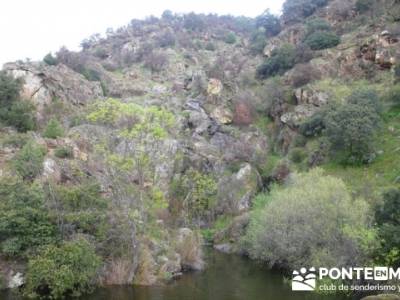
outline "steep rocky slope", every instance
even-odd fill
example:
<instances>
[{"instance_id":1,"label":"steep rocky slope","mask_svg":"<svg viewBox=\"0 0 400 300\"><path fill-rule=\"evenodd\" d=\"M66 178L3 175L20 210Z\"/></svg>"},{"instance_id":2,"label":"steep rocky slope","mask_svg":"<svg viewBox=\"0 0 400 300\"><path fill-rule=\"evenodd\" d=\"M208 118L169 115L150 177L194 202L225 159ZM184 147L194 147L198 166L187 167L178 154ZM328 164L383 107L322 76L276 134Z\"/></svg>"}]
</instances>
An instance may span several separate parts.
<instances>
[{"instance_id":1,"label":"steep rocky slope","mask_svg":"<svg viewBox=\"0 0 400 300\"><path fill-rule=\"evenodd\" d=\"M82 52L71 52L63 47L50 62L18 62L5 64L3 69L14 78L23 78L22 97L36 105L37 130L24 135L44 148L43 169L34 181L46 188L75 187L82 183L96 181L100 187L99 196L107 200L107 209L94 212L104 217L105 230L100 237L68 217L58 228L63 232L65 240L72 240L79 235L86 235L104 260L96 280L105 284L151 284L175 277L186 269L202 269L200 229L206 240L214 242L223 251L245 252L239 241L245 232L253 199L258 192L269 189L271 183L283 183L291 170L300 170L322 164L330 172L345 177L349 175L329 166L323 146L317 139L301 142L300 126L328 106L344 100L355 87L368 82L383 93L393 85L396 65L400 56L400 25L395 14L399 1L387 1L378 9L361 12L356 10L356 0L332 0L298 21L284 14L280 21L283 29L274 37L262 32L265 45L260 53L254 53L255 36L260 34L253 19L196 15L177 16L166 11L161 19L134 20L128 25L115 31L108 31L106 37L95 35L82 42ZM308 27L307 22L317 18L325 21L340 39L339 45L321 50L303 49L298 56L310 56L280 73L265 79L256 79L256 71L265 59L273 57L275 52L288 44L300 51ZM0 154L1 177L14 179L16 175L12 165L22 145L8 142L20 136L12 127L2 127L1 132L2 147ZM12 257L0 255L0 273L9 287L26 269L26 257ZM55 138L44 137L46 125L53 117L60 122L66 133ZM291 155L294 148L303 148L306 158L299 163L294 162ZM60 157L56 152L61 148L71 149L70 157ZM54 213L58 208L50 202L56 198L47 196L46 205ZM398 146L398 123L390 133ZM356 183L351 187L359 194L362 188ZM392 177L383 184L392 185ZM62 218L66 214L61 207ZM378 173L371 171L372 178Z\"/></svg>"}]
</instances>

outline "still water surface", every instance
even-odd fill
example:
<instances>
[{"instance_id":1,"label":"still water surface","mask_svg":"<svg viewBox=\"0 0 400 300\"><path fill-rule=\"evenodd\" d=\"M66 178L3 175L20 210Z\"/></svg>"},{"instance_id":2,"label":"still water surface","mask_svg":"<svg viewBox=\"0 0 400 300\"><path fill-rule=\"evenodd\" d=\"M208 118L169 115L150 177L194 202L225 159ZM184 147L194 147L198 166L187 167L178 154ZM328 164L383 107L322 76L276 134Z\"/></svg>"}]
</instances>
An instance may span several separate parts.
<instances>
[{"instance_id":1,"label":"still water surface","mask_svg":"<svg viewBox=\"0 0 400 300\"><path fill-rule=\"evenodd\" d=\"M207 266L204 271L186 274L176 281L165 286L137 287L128 286L122 287L112 287L97 289L92 294L81 297L79 300L344 300L349 298L337 296L323 296L308 292L292 292L289 285L283 282L283 276L276 272L271 271L261 264L239 256L233 255L228 255L211 250L206 252L206 258ZM13 300L18 298L11 295L0 294L0 300Z\"/></svg>"}]
</instances>

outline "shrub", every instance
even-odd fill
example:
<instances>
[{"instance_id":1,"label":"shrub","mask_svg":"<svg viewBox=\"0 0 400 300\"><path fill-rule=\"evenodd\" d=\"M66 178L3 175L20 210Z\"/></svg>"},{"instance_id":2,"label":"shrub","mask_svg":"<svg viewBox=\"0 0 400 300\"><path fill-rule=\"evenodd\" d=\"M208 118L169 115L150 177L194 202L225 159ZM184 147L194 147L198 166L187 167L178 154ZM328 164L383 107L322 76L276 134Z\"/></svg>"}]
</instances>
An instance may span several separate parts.
<instances>
[{"instance_id":1,"label":"shrub","mask_svg":"<svg viewBox=\"0 0 400 300\"><path fill-rule=\"evenodd\" d=\"M229 32L225 37L224 39L225 43L230 44L235 44L237 40L237 39L236 35L232 32Z\"/></svg>"},{"instance_id":2,"label":"shrub","mask_svg":"<svg viewBox=\"0 0 400 300\"><path fill-rule=\"evenodd\" d=\"M306 35L309 35L315 32L320 31L331 31L331 27L329 23L323 19L319 18L315 18L306 22Z\"/></svg>"},{"instance_id":3,"label":"shrub","mask_svg":"<svg viewBox=\"0 0 400 300\"><path fill-rule=\"evenodd\" d=\"M364 260L372 251L375 245L374 232L368 228L369 222L368 206L362 199L352 200L344 182L340 179L330 176L325 176L321 169L316 168L305 174L296 174L286 188L274 187L270 194L261 194L256 198L251 215L250 222L244 241L244 245L247 249L251 257L266 260L272 266L278 266L293 269L304 266L333 266L337 267L362 264Z\"/></svg>"},{"instance_id":4,"label":"shrub","mask_svg":"<svg viewBox=\"0 0 400 300\"><path fill-rule=\"evenodd\" d=\"M275 16L276 15L271 14L269 10L266 10L264 13L256 18L256 25L258 28L260 27L264 28L265 32L266 35L270 37L275 36L280 33L281 29L281 26L279 17Z\"/></svg>"},{"instance_id":5,"label":"shrub","mask_svg":"<svg viewBox=\"0 0 400 300\"><path fill-rule=\"evenodd\" d=\"M400 190L396 189L392 189L383 194L383 203L377 206L375 210L375 218L378 228L378 233L382 241L382 248L379 252L379 256L383 261L385 263L394 267L400 267L400 226L398 221L400 217Z\"/></svg>"},{"instance_id":6,"label":"shrub","mask_svg":"<svg viewBox=\"0 0 400 300\"><path fill-rule=\"evenodd\" d=\"M325 128L325 125L324 120L325 116L323 112L320 112L315 114L300 125L299 130L301 134L307 137L313 137L317 136L321 134Z\"/></svg>"},{"instance_id":7,"label":"shrub","mask_svg":"<svg viewBox=\"0 0 400 300\"><path fill-rule=\"evenodd\" d=\"M212 42L208 42L205 47L205 50L210 51L215 51L216 49L215 43L214 45Z\"/></svg>"},{"instance_id":8,"label":"shrub","mask_svg":"<svg viewBox=\"0 0 400 300\"><path fill-rule=\"evenodd\" d=\"M257 68L257 77L260 79L265 79L271 76L281 75L285 72L293 67L295 63L295 49L292 45L286 44L280 48L273 51L271 57L267 58L263 64Z\"/></svg>"},{"instance_id":9,"label":"shrub","mask_svg":"<svg viewBox=\"0 0 400 300\"><path fill-rule=\"evenodd\" d=\"M383 108L381 102L377 93L375 90L367 88L362 88L355 90L347 99L347 103L361 106L368 107L372 109L377 113L381 113Z\"/></svg>"},{"instance_id":10,"label":"shrub","mask_svg":"<svg viewBox=\"0 0 400 300\"><path fill-rule=\"evenodd\" d=\"M43 58L43 62L47 64L48 65L49 65L53 66L58 64L58 62L56 58L51 54L53 53L49 53Z\"/></svg>"},{"instance_id":11,"label":"shrub","mask_svg":"<svg viewBox=\"0 0 400 300\"><path fill-rule=\"evenodd\" d=\"M356 11L360 13L364 13L370 10L372 7L375 1L373 0L357 0L355 4Z\"/></svg>"},{"instance_id":12,"label":"shrub","mask_svg":"<svg viewBox=\"0 0 400 300\"><path fill-rule=\"evenodd\" d=\"M59 147L55 149L54 154L56 157L61 158L73 158L73 149L70 147L68 146L64 146L66 147Z\"/></svg>"},{"instance_id":13,"label":"shrub","mask_svg":"<svg viewBox=\"0 0 400 300\"><path fill-rule=\"evenodd\" d=\"M250 43L251 41L250 49L252 54L259 54L263 53L263 51L266 45L266 41L265 34L263 31L257 31L252 35Z\"/></svg>"},{"instance_id":14,"label":"shrub","mask_svg":"<svg viewBox=\"0 0 400 300\"><path fill-rule=\"evenodd\" d=\"M189 13L184 16L184 28L185 28L192 31L202 31L205 29L206 25L201 15L198 15L194 13Z\"/></svg>"},{"instance_id":15,"label":"shrub","mask_svg":"<svg viewBox=\"0 0 400 300\"><path fill-rule=\"evenodd\" d=\"M292 162L296 163L300 163L305 159L307 155L305 151L301 148L293 148L290 153L290 158Z\"/></svg>"},{"instance_id":16,"label":"shrub","mask_svg":"<svg viewBox=\"0 0 400 300\"><path fill-rule=\"evenodd\" d=\"M25 180L32 180L42 172L43 168L44 153L44 149L36 143L29 141L19 152L16 156L14 160L14 167L17 173Z\"/></svg>"},{"instance_id":17,"label":"shrub","mask_svg":"<svg viewBox=\"0 0 400 300\"><path fill-rule=\"evenodd\" d=\"M8 111L2 117L6 124L10 126L14 126L19 132L26 132L30 130L34 130L36 127L36 121L34 113L35 111L35 106L30 102L21 100L12 104Z\"/></svg>"},{"instance_id":18,"label":"shrub","mask_svg":"<svg viewBox=\"0 0 400 300\"><path fill-rule=\"evenodd\" d=\"M44 200L44 195L42 189L36 184L28 184L17 180L3 179L0 183L0 248L2 253L11 256L24 256L29 253L34 253L37 247L51 243L56 240L56 228L52 223L47 210Z\"/></svg>"},{"instance_id":19,"label":"shrub","mask_svg":"<svg viewBox=\"0 0 400 300\"><path fill-rule=\"evenodd\" d=\"M1 107L2 109L7 108L11 106L11 104L20 99L20 92L22 85L22 81L17 79L15 79L4 71L0 71L0 101Z\"/></svg>"},{"instance_id":20,"label":"shrub","mask_svg":"<svg viewBox=\"0 0 400 300\"><path fill-rule=\"evenodd\" d=\"M310 64L298 64L293 70L293 71L290 76L290 80L293 86L297 88L305 85L316 79L320 79L320 74L319 70L315 68Z\"/></svg>"},{"instance_id":21,"label":"shrub","mask_svg":"<svg viewBox=\"0 0 400 300\"><path fill-rule=\"evenodd\" d=\"M309 16L314 13L314 11L319 7L326 5L329 0L286 0L283 5L283 13L282 18L287 22L295 22L300 21L304 18Z\"/></svg>"},{"instance_id":22,"label":"shrub","mask_svg":"<svg viewBox=\"0 0 400 300\"><path fill-rule=\"evenodd\" d=\"M376 111L373 107L358 104L350 103L338 107L329 111L326 116L325 121L326 128L325 132L331 146L331 153L347 164L357 164L370 162L373 157L374 141L379 126L380 118Z\"/></svg>"},{"instance_id":23,"label":"shrub","mask_svg":"<svg viewBox=\"0 0 400 300\"><path fill-rule=\"evenodd\" d=\"M334 47L338 45L340 43L340 39L335 33L323 31L317 31L307 36L307 37L304 42L307 45L313 50L321 50Z\"/></svg>"},{"instance_id":24,"label":"shrub","mask_svg":"<svg viewBox=\"0 0 400 300\"><path fill-rule=\"evenodd\" d=\"M83 293L89 291L101 261L94 251L94 247L87 241L82 238L77 240L63 243L60 247L54 246L48 246L36 257L30 259L26 276L26 283L24 292L27 296L35 298L42 296L49 296L55 299L60 299L66 296L78 297Z\"/></svg>"},{"instance_id":25,"label":"shrub","mask_svg":"<svg viewBox=\"0 0 400 300\"><path fill-rule=\"evenodd\" d=\"M162 48L172 47L175 45L176 41L175 36L172 32L168 31L158 37L157 42L158 42L158 46Z\"/></svg>"},{"instance_id":26,"label":"shrub","mask_svg":"<svg viewBox=\"0 0 400 300\"><path fill-rule=\"evenodd\" d=\"M55 139L58 137L59 137L63 136L64 132L64 131L61 125L56 119L52 118L48 123L43 135L47 138Z\"/></svg>"},{"instance_id":27,"label":"shrub","mask_svg":"<svg viewBox=\"0 0 400 300\"><path fill-rule=\"evenodd\" d=\"M400 85L395 85L394 87L390 89L390 91L386 94L385 99L385 100L389 102L395 106L400 106Z\"/></svg>"}]
</instances>

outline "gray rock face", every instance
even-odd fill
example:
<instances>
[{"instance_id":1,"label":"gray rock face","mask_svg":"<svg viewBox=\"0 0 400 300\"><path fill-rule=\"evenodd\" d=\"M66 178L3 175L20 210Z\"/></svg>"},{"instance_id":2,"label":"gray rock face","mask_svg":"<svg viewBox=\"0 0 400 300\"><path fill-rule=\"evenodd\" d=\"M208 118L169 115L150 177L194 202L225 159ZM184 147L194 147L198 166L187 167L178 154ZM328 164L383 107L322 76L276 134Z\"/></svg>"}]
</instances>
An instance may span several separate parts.
<instances>
[{"instance_id":1,"label":"gray rock face","mask_svg":"<svg viewBox=\"0 0 400 300\"><path fill-rule=\"evenodd\" d=\"M75 105L83 105L89 100L98 98L104 96L99 82L91 82L87 80L80 74L75 72L62 64L55 66L49 66L38 63L9 63L4 65L4 69L14 77L23 79L24 83L22 93L23 97L30 100L37 105L39 113L43 112L44 107L49 104L55 99L71 103Z\"/></svg>"}]
</instances>

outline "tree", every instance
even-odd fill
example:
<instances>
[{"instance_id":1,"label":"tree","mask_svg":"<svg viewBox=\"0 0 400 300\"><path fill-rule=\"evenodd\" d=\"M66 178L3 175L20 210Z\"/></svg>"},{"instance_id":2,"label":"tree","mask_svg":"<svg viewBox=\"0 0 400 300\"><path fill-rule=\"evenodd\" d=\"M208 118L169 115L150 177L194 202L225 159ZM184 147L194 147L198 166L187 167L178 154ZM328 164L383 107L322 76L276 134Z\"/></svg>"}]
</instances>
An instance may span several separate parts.
<instances>
[{"instance_id":1,"label":"tree","mask_svg":"<svg viewBox=\"0 0 400 300\"><path fill-rule=\"evenodd\" d=\"M100 258L96 255L94 248L89 242L82 238L73 241L65 242L60 247L52 245L45 248L40 254L29 260L24 293L28 296L34 298L45 296L49 296L54 299L61 299L67 296L78 297L83 293L89 291L101 262Z\"/></svg>"},{"instance_id":2,"label":"tree","mask_svg":"<svg viewBox=\"0 0 400 300\"><path fill-rule=\"evenodd\" d=\"M292 68L295 64L296 56L295 58L296 53L295 48L289 44L285 44L281 48L273 50L271 57L267 58L263 64L257 68L256 74L259 79L265 79L271 76L281 75L288 70Z\"/></svg>"},{"instance_id":3,"label":"tree","mask_svg":"<svg viewBox=\"0 0 400 300\"><path fill-rule=\"evenodd\" d=\"M374 142L380 122L380 117L377 111L377 108L372 100L368 100L365 98L360 98L365 92L356 91L349 98L347 103L331 109L326 115L324 123L326 128L325 133L330 143L332 155L341 159L344 163L352 164L369 163L373 157Z\"/></svg>"},{"instance_id":4,"label":"tree","mask_svg":"<svg viewBox=\"0 0 400 300\"><path fill-rule=\"evenodd\" d=\"M267 9L264 13L256 18L256 24L257 28L261 28L260 27L264 28L265 32L265 34L269 37L275 36L280 33L281 29L281 26L279 17L275 16L276 15L271 14L269 9Z\"/></svg>"},{"instance_id":5,"label":"tree","mask_svg":"<svg viewBox=\"0 0 400 300\"><path fill-rule=\"evenodd\" d=\"M57 233L56 227L52 222L45 204L43 191L39 185L26 183L18 180L8 178L0 181L0 252L9 256L25 256L30 253L35 253L37 247L49 244L56 241Z\"/></svg>"},{"instance_id":6,"label":"tree","mask_svg":"<svg viewBox=\"0 0 400 300\"><path fill-rule=\"evenodd\" d=\"M378 228L378 232L382 242L382 248L378 253L379 257L387 264L394 267L400 267L400 225L399 221L400 217L400 189L392 189L383 194L383 203L377 206L375 210L375 218Z\"/></svg>"},{"instance_id":7,"label":"tree","mask_svg":"<svg viewBox=\"0 0 400 300\"><path fill-rule=\"evenodd\" d=\"M43 171L44 150L42 147L32 141L30 141L25 144L23 148L19 151L14 160L14 167L16 171L24 180L32 181Z\"/></svg>"},{"instance_id":8,"label":"tree","mask_svg":"<svg viewBox=\"0 0 400 300\"><path fill-rule=\"evenodd\" d=\"M4 71L0 71L0 101L1 107L2 109L10 107L13 103L20 99L20 92L22 84L22 81L18 79L15 79Z\"/></svg>"},{"instance_id":9,"label":"tree","mask_svg":"<svg viewBox=\"0 0 400 300\"><path fill-rule=\"evenodd\" d=\"M340 39L335 33L323 31L316 31L308 36L304 42L307 45L313 50L321 50L334 47L338 45L340 43Z\"/></svg>"},{"instance_id":10,"label":"tree","mask_svg":"<svg viewBox=\"0 0 400 300\"><path fill-rule=\"evenodd\" d=\"M58 63L57 59L53 56L51 52L49 53L43 58L43 62L44 62L48 65L53 66L58 64Z\"/></svg>"},{"instance_id":11,"label":"tree","mask_svg":"<svg viewBox=\"0 0 400 300\"><path fill-rule=\"evenodd\" d=\"M56 119L52 118L48 123L46 128L44 132L44 137L48 138L55 139L64 135L64 131L61 125Z\"/></svg>"},{"instance_id":12,"label":"tree","mask_svg":"<svg viewBox=\"0 0 400 300\"><path fill-rule=\"evenodd\" d=\"M285 187L274 187L270 194L262 194L257 197L251 214L250 223L244 241L244 245L247 249L251 257L265 260L272 266L278 266L293 269L306 266L332 266L336 267L361 264L375 248L375 232L369 228L369 209L367 203L360 199L353 200L344 182L334 177L324 175L321 169L316 168L304 174L296 174L292 179L289 185Z\"/></svg>"},{"instance_id":13,"label":"tree","mask_svg":"<svg viewBox=\"0 0 400 300\"><path fill-rule=\"evenodd\" d=\"M36 127L36 119L34 114L35 110L35 106L29 101L20 100L13 103L3 117L3 119L7 125L13 126L20 132L26 132L30 130L34 130Z\"/></svg>"},{"instance_id":14,"label":"tree","mask_svg":"<svg viewBox=\"0 0 400 300\"><path fill-rule=\"evenodd\" d=\"M230 44L235 44L237 40L237 39L236 35L232 32L229 32L225 37L224 39L225 43Z\"/></svg>"}]
</instances>

